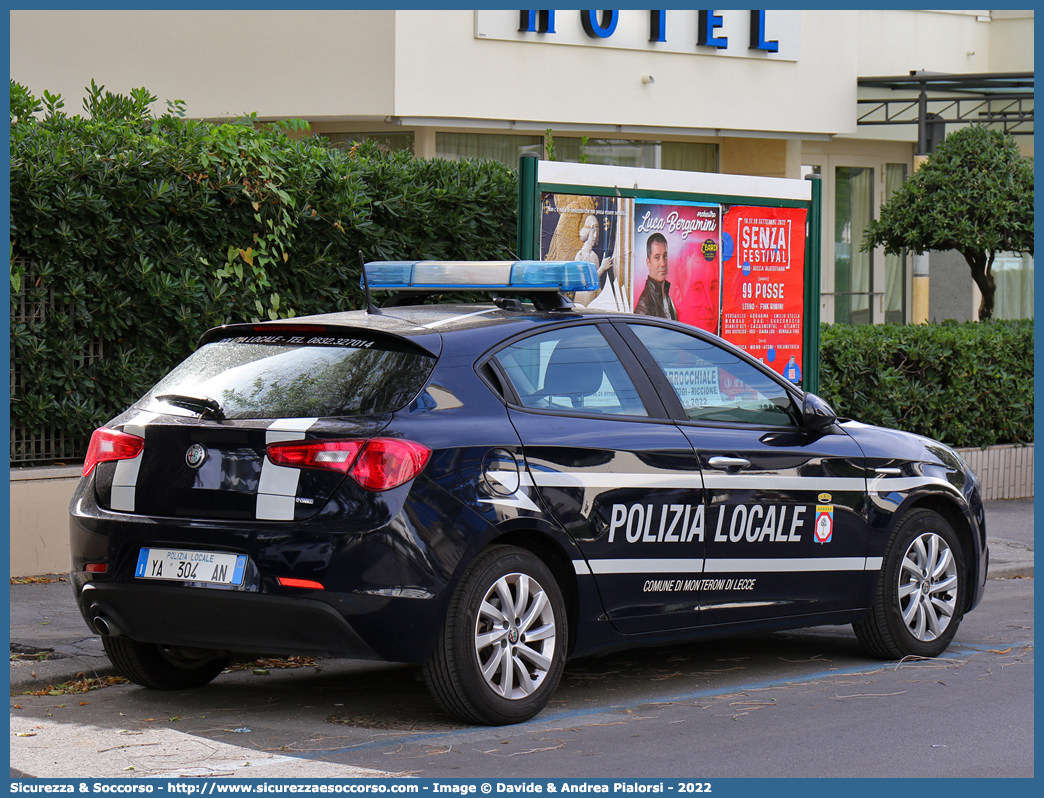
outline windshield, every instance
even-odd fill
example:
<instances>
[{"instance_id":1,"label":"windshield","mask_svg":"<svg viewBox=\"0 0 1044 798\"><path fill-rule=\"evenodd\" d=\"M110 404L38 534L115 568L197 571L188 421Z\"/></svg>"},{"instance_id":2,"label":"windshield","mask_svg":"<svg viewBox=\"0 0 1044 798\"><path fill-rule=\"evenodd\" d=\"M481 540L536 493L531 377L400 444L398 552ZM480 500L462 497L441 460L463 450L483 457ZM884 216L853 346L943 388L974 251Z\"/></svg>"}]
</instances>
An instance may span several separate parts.
<instances>
[{"instance_id":1,"label":"windshield","mask_svg":"<svg viewBox=\"0 0 1044 798\"><path fill-rule=\"evenodd\" d=\"M184 403L172 404L156 399L161 396L190 397L215 400L226 419L339 417L392 412L409 403L422 389L435 363L435 358L415 349L388 343L365 347L239 343L222 341L203 346L159 382L140 402L154 410L170 411L171 406L185 407Z\"/></svg>"}]
</instances>

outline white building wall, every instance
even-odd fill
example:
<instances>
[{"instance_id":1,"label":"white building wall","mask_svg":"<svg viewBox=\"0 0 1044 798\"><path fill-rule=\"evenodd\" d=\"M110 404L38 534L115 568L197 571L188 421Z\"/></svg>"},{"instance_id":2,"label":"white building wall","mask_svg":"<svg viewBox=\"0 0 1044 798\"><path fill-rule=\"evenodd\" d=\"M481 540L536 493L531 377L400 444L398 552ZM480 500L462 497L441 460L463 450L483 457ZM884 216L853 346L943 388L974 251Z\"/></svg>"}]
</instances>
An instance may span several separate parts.
<instances>
[{"instance_id":1,"label":"white building wall","mask_svg":"<svg viewBox=\"0 0 1044 798\"><path fill-rule=\"evenodd\" d=\"M27 86L38 97L45 90L63 95L68 113L81 113L85 87L93 80L118 94L143 85L158 97L158 111L165 110L165 100L185 99L189 116L215 119L255 112L263 119L302 117L312 119L357 117L382 118L394 112L395 64L394 11L125 11L11 11L11 78Z\"/></svg>"},{"instance_id":2,"label":"white building wall","mask_svg":"<svg viewBox=\"0 0 1044 798\"><path fill-rule=\"evenodd\" d=\"M1020 11L992 11L990 30L991 35L988 72L1009 72L1032 71L1034 59L1034 31L1032 10Z\"/></svg>"},{"instance_id":3,"label":"white building wall","mask_svg":"<svg viewBox=\"0 0 1044 798\"><path fill-rule=\"evenodd\" d=\"M911 70L947 73L979 73L990 71L991 32L990 11L959 11L865 10L859 12L858 39L858 72L861 77L907 75Z\"/></svg>"}]
</instances>

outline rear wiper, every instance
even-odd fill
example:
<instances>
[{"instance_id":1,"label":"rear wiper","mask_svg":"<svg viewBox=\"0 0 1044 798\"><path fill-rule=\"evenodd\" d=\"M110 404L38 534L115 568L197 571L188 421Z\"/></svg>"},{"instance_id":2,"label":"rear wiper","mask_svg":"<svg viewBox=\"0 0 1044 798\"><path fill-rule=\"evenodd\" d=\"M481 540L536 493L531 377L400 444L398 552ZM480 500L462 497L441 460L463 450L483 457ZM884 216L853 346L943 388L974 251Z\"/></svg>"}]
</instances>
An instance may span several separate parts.
<instances>
[{"instance_id":1,"label":"rear wiper","mask_svg":"<svg viewBox=\"0 0 1044 798\"><path fill-rule=\"evenodd\" d=\"M219 403L212 398L204 396L200 397L183 394L165 394L155 397L156 400L197 412L204 418L224 419L225 415Z\"/></svg>"}]
</instances>

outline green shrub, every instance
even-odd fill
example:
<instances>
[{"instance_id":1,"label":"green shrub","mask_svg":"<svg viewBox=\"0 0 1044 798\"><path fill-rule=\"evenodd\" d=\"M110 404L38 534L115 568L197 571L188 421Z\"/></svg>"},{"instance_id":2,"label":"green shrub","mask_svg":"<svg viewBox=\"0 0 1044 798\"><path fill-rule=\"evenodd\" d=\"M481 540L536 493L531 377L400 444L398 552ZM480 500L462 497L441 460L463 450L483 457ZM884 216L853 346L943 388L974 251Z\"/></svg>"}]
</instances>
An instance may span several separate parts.
<instances>
[{"instance_id":1,"label":"green shrub","mask_svg":"<svg viewBox=\"0 0 1044 798\"><path fill-rule=\"evenodd\" d=\"M952 321L921 325L882 325L872 326L822 325L820 392L839 414L865 422L914 432L960 447L986 446L1001 443L1031 443L1033 439L1034 339L1033 320L959 323Z\"/></svg>"},{"instance_id":2,"label":"green shrub","mask_svg":"<svg viewBox=\"0 0 1044 798\"><path fill-rule=\"evenodd\" d=\"M181 102L168 103L168 112L155 119L147 111L156 98L143 89L117 96L92 83L85 104L88 118L65 114L61 98L45 92L41 100L11 81L11 266L12 462L82 457L91 430L129 405L190 352L202 330L228 322L348 310L361 306L358 251L367 259L511 259L516 238L517 174L493 161L422 161L406 153L387 153L371 142L345 151L329 148L321 138L302 137L304 122L259 125L254 117L223 124L184 119ZM66 440L63 446L30 442L56 436Z\"/></svg>"}]
</instances>

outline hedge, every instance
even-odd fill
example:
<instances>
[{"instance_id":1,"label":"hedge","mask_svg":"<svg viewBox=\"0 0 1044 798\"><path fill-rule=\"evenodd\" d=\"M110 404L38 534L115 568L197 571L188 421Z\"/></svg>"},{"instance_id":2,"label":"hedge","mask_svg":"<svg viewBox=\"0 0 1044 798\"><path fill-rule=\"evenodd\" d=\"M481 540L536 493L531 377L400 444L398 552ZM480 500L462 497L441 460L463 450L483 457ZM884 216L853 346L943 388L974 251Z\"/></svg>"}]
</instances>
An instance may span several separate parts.
<instances>
[{"instance_id":1,"label":"hedge","mask_svg":"<svg viewBox=\"0 0 1044 798\"><path fill-rule=\"evenodd\" d=\"M915 432L958 447L982 447L1002 443L1032 443L1034 390L1033 319L1017 321L947 322L918 325L822 325L820 392L839 414L867 423Z\"/></svg>"},{"instance_id":2,"label":"hedge","mask_svg":"<svg viewBox=\"0 0 1044 798\"><path fill-rule=\"evenodd\" d=\"M92 84L84 106L89 118L66 115L61 98L45 91L41 100L12 80L10 182L11 260L12 461L25 463L57 457L81 457L91 430L138 399L158 378L191 352L201 331L226 322L347 310L360 306L358 251L369 259L511 259L516 238L517 174L493 161L424 161L366 143L345 151L330 148L322 138L304 137L303 121L261 126L253 116L223 124L184 119L182 103L168 103L168 113L153 118L147 109L156 98L141 88L124 97ZM67 442L65 447L37 443L56 429Z\"/></svg>"}]
</instances>

